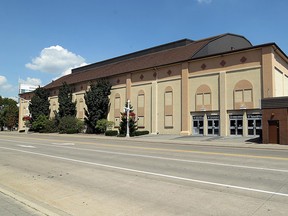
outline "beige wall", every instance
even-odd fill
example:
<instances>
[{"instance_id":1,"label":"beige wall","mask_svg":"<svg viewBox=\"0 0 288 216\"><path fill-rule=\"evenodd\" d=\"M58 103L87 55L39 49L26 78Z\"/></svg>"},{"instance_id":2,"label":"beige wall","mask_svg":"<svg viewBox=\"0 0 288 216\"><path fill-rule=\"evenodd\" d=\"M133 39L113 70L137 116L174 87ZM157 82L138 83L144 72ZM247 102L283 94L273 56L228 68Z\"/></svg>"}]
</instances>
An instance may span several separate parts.
<instances>
[{"instance_id":1,"label":"beige wall","mask_svg":"<svg viewBox=\"0 0 288 216\"><path fill-rule=\"evenodd\" d=\"M278 52L273 50L272 46L260 48L206 58L145 70L115 76L108 78L112 85L110 100L111 105L108 120L115 122L116 115L120 119L120 112L122 112L128 97L131 101L134 111L137 117L138 92L144 92L144 115L145 119L144 124L144 130L148 130L153 133L168 134L179 134L183 132L187 134L192 132L192 115L203 115L206 120L208 115L219 115L221 119L220 135L224 136L229 134L229 114L239 114L244 116L243 120L247 122L247 114L259 113L260 105L260 99L264 97L288 95L288 67L287 62ZM251 101L248 111L242 110L235 105L235 97L239 95L234 92L236 85L244 86L248 84L252 86ZM211 104L201 111L196 105L196 93L199 88L205 89L209 88L211 92ZM76 91L73 95L74 100L77 100L77 117L82 119L80 100L84 101L85 108L84 94L90 82L78 84L74 86ZM51 116L53 117L52 109L58 109L57 89L54 90L56 95L50 98L50 104ZM167 89L172 92L172 100L170 93L166 97L172 101L172 106L165 104L165 91ZM115 95L120 96L120 101L118 113L115 113ZM165 124L165 113L172 113L172 119L166 118L166 124L169 119L171 125L168 128ZM183 101L188 103L188 118L183 118L183 113L187 116L187 108L183 107ZM25 104L20 105L20 113L24 116ZM183 127L187 130L187 124L190 131L182 131Z\"/></svg>"}]
</instances>

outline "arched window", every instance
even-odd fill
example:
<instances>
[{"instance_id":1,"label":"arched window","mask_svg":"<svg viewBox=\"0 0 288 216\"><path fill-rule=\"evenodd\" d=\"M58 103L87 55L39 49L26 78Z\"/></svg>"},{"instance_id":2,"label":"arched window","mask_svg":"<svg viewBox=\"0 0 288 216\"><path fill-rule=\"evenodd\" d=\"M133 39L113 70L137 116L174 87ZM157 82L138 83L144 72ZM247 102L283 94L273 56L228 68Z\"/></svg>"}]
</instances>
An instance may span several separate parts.
<instances>
[{"instance_id":1,"label":"arched window","mask_svg":"<svg viewBox=\"0 0 288 216\"><path fill-rule=\"evenodd\" d=\"M251 83L247 80L241 80L235 85L234 92L234 109L242 109L253 108L253 87Z\"/></svg>"},{"instance_id":2,"label":"arched window","mask_svg":"<svg viewBox=\"0 0 288 216\"><path fill-rule=\"evenodd\" d=\"M200 85L196 91L195 103L196 105L196 111L201 111L212 110L212 95L210 87L207 85Z\"/></svg>"},{"instance_id":3,"label":"arched window","mask_svg":"<svg viewBox=\"0 0 288 216\"><path fill-rule=\"evenodd\" d=\"M145 128L145 117L144 119L145 113L145 94L143 90L141 90L138 92L137 101L137 107L138 123L137 121L138 128Z\"/></svg>"},{"instance_id":4,"label":"arched window","mask_svg":"<svg viewBox=\"0 0 288 216\"><path fill-rule=\"evenodd\" d=\"M121 100L120 95L118 92L115 96L114 101L114 121L115 127L119 127L120 121L120 116Z\"/></svg>"},{"instance_id":5,"label":"arched window","mask_svg":"<svg viewBox=\"0 0 288 216\"><path fill-rule=\"evenodd\" d=\"M165 89L164 100L164 124L165 128L172 128L173 126L173 90L170 86Z\"/></svg>"},{"instance_id":6,"label":"arched window","mask_svg":"<svg viewBox=\"0 0 288 216\"><path fill-rule=\"evenodd\" d=\"M83 119L84 117L84 102L83 98L80 98L79 103L78 118Z\"/></svg>"},{"instance_id":7,"label":"arched window","mask_svg":"<svg viewBox=\"0 0 288 216\"><path fill-rule=\"evenodd\" d=\"M51 117L55 117L55 112L57 112L57 105L55 101L52 103Z\"/></svg>"}]
</instances>

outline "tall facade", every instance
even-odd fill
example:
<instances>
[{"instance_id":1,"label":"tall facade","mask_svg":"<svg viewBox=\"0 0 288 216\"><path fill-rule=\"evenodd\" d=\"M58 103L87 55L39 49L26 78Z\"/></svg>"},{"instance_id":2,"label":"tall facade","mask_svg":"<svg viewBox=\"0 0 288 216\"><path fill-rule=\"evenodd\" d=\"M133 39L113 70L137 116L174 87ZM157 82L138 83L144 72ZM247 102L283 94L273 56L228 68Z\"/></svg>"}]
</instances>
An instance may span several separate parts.
<instances>
[{"instance_id":1,"label":"tall facade","mask_svg":"<svg viewBox=\"0 0 288 216\"><path fill-rule=\"evenodd\" d=\"M83 120L85 104L84 97L85 92L89 87L89 83L100 78L107 78L112 84L110 99L111 104L108 119L115 123L115 128L119 127L120 115L126 102L129 98L137 116L139 129L147 130L155 134L171 134L211 136L244 136L260 134L262 127L261 98L276 97L288 95L288 57L275 43L254 46L243 36L231 34L224 34L218 36L196 41L186 39L148 49L74 69L71 74L65 76L45 86L50 92L50 103L51 117L53 117L53 111L58 109L58 97L59 88L64 81L71 85L74 91L73 96L77 103L77 117ZM22 94L21 97L28 101L32 94ZM23 107L28 102L23 101Z\"/></svg>"}]
</instances>

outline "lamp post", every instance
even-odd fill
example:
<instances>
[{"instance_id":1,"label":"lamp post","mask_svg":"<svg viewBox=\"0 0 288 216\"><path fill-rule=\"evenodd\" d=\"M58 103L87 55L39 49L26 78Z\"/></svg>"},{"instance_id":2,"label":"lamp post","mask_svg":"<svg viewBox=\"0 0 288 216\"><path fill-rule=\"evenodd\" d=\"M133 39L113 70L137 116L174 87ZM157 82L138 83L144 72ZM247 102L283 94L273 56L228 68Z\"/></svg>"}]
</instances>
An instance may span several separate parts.
<instances>
[{"instance_id":1,"label":"lamp post","mask_svg":"<svg viewBox=\"0 0 288 216\"><path fill-rule=\"evenodd\" d=\"M128 98L127 103L127 107L124 108L126 112L127 123L126 128L127 126L126 134L126 138L130 137L130 133L129 122L130 108L130 101Z\"/></svg>"}]
</instances>

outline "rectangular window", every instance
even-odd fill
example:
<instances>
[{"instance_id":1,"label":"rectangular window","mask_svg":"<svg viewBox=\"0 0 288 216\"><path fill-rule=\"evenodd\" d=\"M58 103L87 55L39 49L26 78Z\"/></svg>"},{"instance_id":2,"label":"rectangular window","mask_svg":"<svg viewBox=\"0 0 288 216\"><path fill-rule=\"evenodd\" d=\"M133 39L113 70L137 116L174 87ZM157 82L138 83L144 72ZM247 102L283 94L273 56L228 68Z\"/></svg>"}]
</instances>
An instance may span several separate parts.
<instances>
[{"instance_id":1,"label":"rectangular window","mask_svg":"<svg viewBox=\"0 0 288 216\"><path fill-rule=\"evenodd\" d=\"M138 107L144 107L144 95L138 95Z\"/></svg>"},{"instance_id":2,"label":"rectangular window","mask_svg":"<svg viewBox=\"0 0 288 216\"><path fill-rule=\"evenodd\" d=\"M204 105L210 105L211 103L211 94L209 93L205 93L204 96Z\"/></svg>"},{"instance_id":3,"label":"rectangular window","mask_svg":"<svg viewBox=\"0 0 288 216\"><path fill-rule=\"evenodd\" d=\"M173 116L171 115L166 115L165 118L165 127L173 127Z\"/></svg>"},{"instance_id":4,"label":"rectangular window","mask_svg":"<svg viewBox=\"0 0 288 216\"><path fill-rule=\"evenodd\" d=\"M120 98L115 98L115 109L120 109Z\"/></svg>"},{"instance_id":5,"label":"rectangular window","mask_svg":"<svg viewBox=\"0 0 288 216\"><path fill-rule=\"evenodd\" d=\"M168 106L173 104L173 97L172 92L165 92L165 105Z\"/></svg>"},{"instance_id":6,"label":"rectangular window","mask_svg":"<svg viewBox=\"0 0 288 216\"><path fill-rule=\"evenodd\" d=\"M118 116L116 119L115 117L114 123L114 127L119 127L120 123L120 118Z\"/></svg>"},{"instance_id":7,"label":"rectangular window","mask_svg":"<svg viewBox=\"0 0 288 216\"><path fill-rule=\"evenodd\" d=\"M235 93L235 101L236 103L240 103L243 102L243 91L241 90L236 90Z\"/></svg>"},{"instance_id":8,"label":"rectangular window","mask_svg":"<svg viewBox=\"0 0 288 216\"><path fill-rule=\"evenodd\" d=\"M138 117L137 126L140 128L144 128L144 117L142 116L140 117Z\"/></svg>"},{"instance_id":9,"label":"rectangular window","mask_svg":"<svg viewBox=\"0 0 288 216\"><path fill-rule=\"evenodd\" d=\"M250 89L246 90L244 90L244 102L252 102L252 90Z\"/></svg>"},{"instance_id":10,"label":"rectangular window","mask_svg":"<svg viewBox=\"0 0 288 216\"><path fill-rule=\"evenodd\" d=\"M197 94L196 97L196 105L203 105L203 94Z\"/></svg>"}]
</instances>

